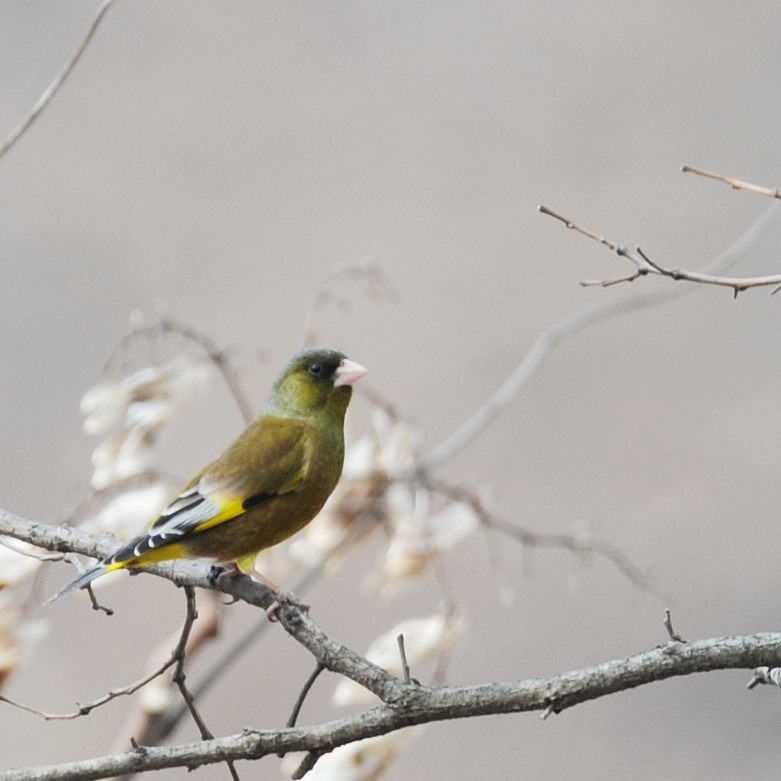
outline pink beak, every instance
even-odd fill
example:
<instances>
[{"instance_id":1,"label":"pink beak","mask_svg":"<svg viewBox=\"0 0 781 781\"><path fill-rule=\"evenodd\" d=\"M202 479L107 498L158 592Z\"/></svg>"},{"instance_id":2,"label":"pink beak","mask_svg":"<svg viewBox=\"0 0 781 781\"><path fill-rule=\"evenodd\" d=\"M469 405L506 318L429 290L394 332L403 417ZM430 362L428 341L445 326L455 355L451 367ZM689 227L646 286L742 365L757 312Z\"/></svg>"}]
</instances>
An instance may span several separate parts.
<instances>
[{"instance_id":1,"label":"pink beak","mask_svg":"<svg viewBox=\"0 0 781 781\"><path fill-rule=\"evenodd\" d=\"M364 376L367 374L367 369L356 362L344 358L337 368L335 374L334 387L347 386L352 386Z\"/></svg>"}]
</instances>

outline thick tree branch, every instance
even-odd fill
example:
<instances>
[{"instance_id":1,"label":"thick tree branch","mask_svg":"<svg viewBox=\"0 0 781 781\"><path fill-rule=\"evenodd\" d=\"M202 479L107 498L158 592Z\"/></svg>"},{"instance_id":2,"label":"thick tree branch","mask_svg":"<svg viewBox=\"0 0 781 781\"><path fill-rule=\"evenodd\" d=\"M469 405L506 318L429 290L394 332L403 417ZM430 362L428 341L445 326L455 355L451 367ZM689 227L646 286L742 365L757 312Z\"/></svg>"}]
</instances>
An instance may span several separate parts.
<instances>
[{"instance_id":1,"label":"thick tree branch","mask_svg":"<svg viewBox=\"0 0 781 781\"><path fill-rule=\"evenodd\" d=\"M327 669L351 678L367 688L385 702L398 698L401 681L330 637L313 622L307 613L285 602L276 613L280 623L287 632L311 653ZM105 557L116 548L116 541L109 536L96 537L74 527L54 526L24 519L4 510L0 510L0 534L27 541L48 550L81 553L97 558ZM181 560L171 564L154 565L142 570L168 579L180 586L191 586L216 590L265 610L275 601L275 594L263 584L245 576L218 579L215 584L211 579L211 567L194 561Z\"/></svg>"},{"instance_id":2,"label":"thick tree branch","mask_svg":"<svg viewBox=\"0 0 781 781\"><path fill-rule=\"evenodd\" d=\"M668 678L721 669L751 669L763 666L778 666L781 661L781 633L769 633L746 636L715 638L686 643L672 642L632 656L550 677L470 686L447 686L434 689L398 681L398 698L391 704L384 704L358 715L306 728L259 730L245 730L244 734L170 747L139 748L128 753L50 766L0 772L0 781L88 781L117 775L174 767L193 768L226 760L255 759L281 752L304 751L325 752L349 742L394 731L406 726L436 721L485 715L538 711L555 714L581 703Z\"/></svg>"},{"instance_id":3,"label":"thick tree branch","mask_svg":"<svg viewBox=\"0 0 781 781\"><path fill-rule=\"evenodd\" d=\"M781 667L781 633L711 639L685 643L672 642L636 655L551 677L469 686L425 687L396 678L328 636L299 608L283 603L277 614L284 629L310 652L322 667L346 676L368 688L382 700L382 704L359 715L311 727L247 731L243 734L172 747L140 747L126 753L46 767L0 772L0 781L84 781L171 767L193 768L206 764L261 757L287 751L327 752L342 744L427 722L484 715L538 710L546 714L556 713L580 703L671 677L719 669ZM48 526L0 510L0 533L27 541L49 550L77 552L95 556L105 555L115 544L73 528ZM218 580L216 589L264 609L275 597L265 586L245 577ZM210 567L186 561L148 569L181 585L210 588Z\"/></svg>"}]
</instances>

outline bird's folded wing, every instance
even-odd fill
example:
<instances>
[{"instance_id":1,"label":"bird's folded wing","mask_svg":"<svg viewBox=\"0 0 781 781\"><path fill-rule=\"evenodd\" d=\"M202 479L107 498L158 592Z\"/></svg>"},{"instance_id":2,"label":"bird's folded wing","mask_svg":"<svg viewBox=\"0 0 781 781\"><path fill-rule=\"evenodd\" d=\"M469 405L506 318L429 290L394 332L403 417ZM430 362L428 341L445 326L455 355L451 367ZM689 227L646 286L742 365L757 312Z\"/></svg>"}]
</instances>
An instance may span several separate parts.
<instances>
[{"instance_id":1,"label":"bird's folded wing","mask_svg":"<svg viewBox=\"0 0 781 781\"><path fill-rule=\"evenodd\" d=\"M295 491L303 481L308 471L309 453L307 429L304 425L287 419L268 416L258 420L219 458L191 481L182 493L171 502L151 525L145 536L120 549L114 559L138 557L155 548L180 541L237 517L253 507L277 496Z\"/></svg>"}]
</instances>

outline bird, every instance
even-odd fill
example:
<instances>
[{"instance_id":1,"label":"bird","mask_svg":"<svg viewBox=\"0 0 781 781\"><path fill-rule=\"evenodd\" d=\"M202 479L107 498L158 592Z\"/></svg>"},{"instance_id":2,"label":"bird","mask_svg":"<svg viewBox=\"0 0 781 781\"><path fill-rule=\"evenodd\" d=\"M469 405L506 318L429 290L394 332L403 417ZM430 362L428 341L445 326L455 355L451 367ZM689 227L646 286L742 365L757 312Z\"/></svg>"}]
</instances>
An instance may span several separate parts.
<instances>
[{"instance_id":1,"label":"bird","mask_svg":"<svg viewBox=\"0 0 781 781\"><path fill-rule=\"evenodd\" d=\"M195 475L141 535L125 543L51 597L47 604L91 584L96 578L118 569L137 569L162 561L184 558L209 558L244 572L252 572L256 554L292 536L314 518L336 486L341 475L344 457L344 420L355 383L367 373L366 369L337 350L310 347L297 353L277 377L263 411L219 457Z\"/></svg>"}]
</instances>

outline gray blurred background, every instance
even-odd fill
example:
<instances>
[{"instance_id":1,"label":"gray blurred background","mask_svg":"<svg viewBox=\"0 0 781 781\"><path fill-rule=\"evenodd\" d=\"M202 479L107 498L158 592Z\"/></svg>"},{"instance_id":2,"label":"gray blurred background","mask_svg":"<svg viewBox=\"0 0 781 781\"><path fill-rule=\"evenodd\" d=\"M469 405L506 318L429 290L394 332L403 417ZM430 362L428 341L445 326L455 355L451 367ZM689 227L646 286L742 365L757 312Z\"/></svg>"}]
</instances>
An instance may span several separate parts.
<instances>
[{"instance_id":1,"label":"gray blurred background","mask_svg":"<svg viewBox=\"0 0 781 781\"><path fill-rule=\"evenodd\" d=\"M310 303L335 268L370 258L383 269L397 295L389 302L356 299L348 311L330 308L319 322L322 339L370 367L372 384L414 421L431 448L482 403L545 326L583 307L634 293L636 288L582 289L578 280L630 271L619 259L534 212L539 201L621 242L641 244L658 262L701 269L768 208L761 198L678 173L683 162L769 185L781 184L778 2L423 2L233 2L119 0L71 78L27 136L0 163L0 442L1 506L31 518L55 521L67 515L89 489L91 441L82 433L78 403L129 326L131 310L159 311L199 326L232 351L243 382L258 406L277 368L300 344ZM685 638L779 629L777 499L779 460L779 297L710 289L589 330L561 346L497 423L441 471L466 487L491 486L499 514L540 532L572 532L587 527L652 571ZM745 692L745 671L673 680L578 707L543 723L535 714L435 724L403 753L387 778L769 779L778 777L781 694L768 688ZM446 560L471 628L454 650L449 680L464 683L546 675L626 655L663 642L662 601L634 588L604 561L585 568L566 553L539 551L525 570L520 549L504 542L498 568L478 536ZM66 709L140 675L148 650L180 623L182 597L165 582L141 577L112 590L113 619L90 612L78 598L47 609L47 639L4 691L45 710ZM98 3L7 0L0 5L0 132L4 137L26 113L77 45ZM203 701L204 714L216 734L283 724L311 660L277 628ZM439 595L431 578L407 598L381 607L359 589L378 552L370 546L307 596L317 621L357 651L399 620L436 609ZM0 754L5 767L104 754L114 743L130 703L117 701L81 721L50 723L0 708ZM166 466L183 478L215 454L242 428L225 390L216 383L165 435ZM739 268L743 274L781 272L781 218ZM302 717L305 724L336 715L327 702L334 681L320 681ZM277 761L239 767L246 778L278 779ZM365 402L352 409L351 435L366 429ZM53 591L72 571L52 563L47 585ZM237 631L253 613L237 605L227 631ZM226 778L224 766L200 769L198 778ZM173 739L194 740L195 728L186 722ZM501 608L499 592L514 588L514 605Z\"/></svg>"}]
</instances>

